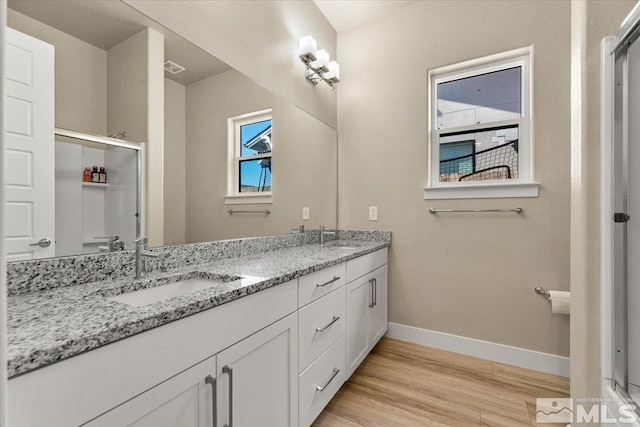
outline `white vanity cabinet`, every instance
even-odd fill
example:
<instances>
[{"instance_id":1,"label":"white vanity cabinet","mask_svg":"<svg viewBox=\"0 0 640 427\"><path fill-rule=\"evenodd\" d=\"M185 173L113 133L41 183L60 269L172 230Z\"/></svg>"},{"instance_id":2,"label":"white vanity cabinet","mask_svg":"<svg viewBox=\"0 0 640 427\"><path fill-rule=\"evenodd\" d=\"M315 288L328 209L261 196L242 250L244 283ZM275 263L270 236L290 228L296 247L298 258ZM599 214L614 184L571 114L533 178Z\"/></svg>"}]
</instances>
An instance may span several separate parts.
<instances>
[{"instance_id":1,"label":"white vanity cabinet","mask_svg":"<svg viewBox=\"0 0 640 427\"><path fill-rule=\"evenodd\" d=\"M9 425L20 427L62 427L86 425L92 427L206 427L210 426L257 427L309 427L350 375L387 330L387 252L385 248L204 311L10 379L9 384Z\"/></svg>"},{"instance_id":2,"label":"white vanity cabinet","mask_svg":"<svg viewBox=\"0 0 640 427\"><path fill-rule=\"evenodd\" d=\"M346 304L345 290L346 264L342 263L299 278L299 399L299 427L309 427L345 381L345 352Z\"/></svg>"},{"instance_id":3,"label":"white vanity cabinet","mask_svg":"<svg viewBox=\"0 0 640 427\"><path fill-rule=\"evenodd\" d=\"M208 359L145 392L86 424L87 427L112 427L116 426L139 427L211 427L215 416L216 356L212 356Z\"/></svg>"},{"instance_id":4,"label":"white vanity cabinet","mask_svg":"<svg viewBox=\"0 0 640 427\"><path fill-rule=\"evenodd\" d=\"M213 417L217 417L217 425L280 427L293 427L297 425L297 317L294 313L198 364L156 386L88 423L87 427L209 427L213 425Z\"/></svg>"},{"instance_id":5,"label":"white vanity cabinet","mask_svg":"<svg viewBox=\"0 0 640 427\"><path fill-rule=\"evenodd\" d=\"M217 426L258 427L296 427L298 418L298 377L297 314L295 313L234 345L218 354L217 380Z\"/></svg>"},{"instance_id":6,"label":"white vanity cabinet","mask_svg":"<svg viewBox=\"0 0 640 427\"><path fill-rule=\"evenodd\" d=\"M346 357L347 379L348 379L387 330L388 314L387 254L387 249L384 249L347 262L347 274L346 297L347 329L346 333L347 341Z\"/></svg>"},{"instance_id":7,"label":"white vanity cabinet","mask_svg":"<svg viewBox=\"0 0 640 427\"><path fill-rule=\"evenodd\" d=\"M242 381L243 372L250 370L273 369L272 363L277 363L282 374L281 361L290 365L291 372L279 379L290 384L293 377L297 382L297 280L293 280L118 341L10 379L9 384L9 425L19 427L66 427L79 426L89 422L112 427L159 425L164 424L146 424L144 417L148 414L150 420L173 413L177 416L184 416L178 411L188 411L196 405L204 411L197 417L198 425L213 426L212 419L203 424L212 405L208 403L211 391L204 378L210 375L220 381L219 371L226 364L235 368L233 358L244 360L236 368L240 381L234 391L236 398L233 406L245 408L254 406L256 401L248 401L242 387L248 386L271 390L262 377L257 376L251 384ZM295 380L288 390L293 401L297 403L297 390ZM173 427L192 426L187 414L184 423L167 424ZM270 359L260 359L261 351L252 351L264 346ZM296 414L286 413L283 417L297 420ZM233 423L237 427L243 427L241 423ZM238 350L232 358L227 356ZM273 337L285 335L274 341ZM223 410L218 401L217 408Z\"/></svg>"}]
</instances>

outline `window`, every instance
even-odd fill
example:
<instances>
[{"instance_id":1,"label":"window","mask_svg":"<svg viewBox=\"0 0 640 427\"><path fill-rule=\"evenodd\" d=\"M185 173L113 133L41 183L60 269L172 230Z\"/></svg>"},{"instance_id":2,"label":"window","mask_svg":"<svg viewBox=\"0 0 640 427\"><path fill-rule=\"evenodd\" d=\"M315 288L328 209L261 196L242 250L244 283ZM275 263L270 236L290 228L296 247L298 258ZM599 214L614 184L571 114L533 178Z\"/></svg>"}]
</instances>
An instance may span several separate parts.
<instances>
[{"instance_id":1,"label":"window","mask_svg":"<svg viewBox=\"0 0 640 427\"><path fill-rule=\"evenodd\" d=\"M228 193L226 199L226 204L247 203L272 203L272 122L271 109L240 115L239 116L228 119Z\"/></svg>"},{"instance_id":2,"label":"window","mask_svg":"<svg viewBox=\"0 0 640 427\"><path fill-rule=\"evenodd\" d=\"M425 190L425 199L520 197L538 197L538 185L532 181L531 100L531 47L432 70L428 72L429 85L429 147L430 165L429 182Z\"/></svg>"}]
</instances>

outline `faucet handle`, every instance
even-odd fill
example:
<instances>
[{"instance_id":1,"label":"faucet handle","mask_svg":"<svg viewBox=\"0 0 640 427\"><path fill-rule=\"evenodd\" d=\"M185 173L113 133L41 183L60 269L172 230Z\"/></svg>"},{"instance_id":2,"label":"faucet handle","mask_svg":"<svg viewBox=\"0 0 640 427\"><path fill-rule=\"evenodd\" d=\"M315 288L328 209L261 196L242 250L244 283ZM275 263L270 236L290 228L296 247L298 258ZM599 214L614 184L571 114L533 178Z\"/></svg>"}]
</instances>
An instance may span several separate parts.
<instances>
[{"instance_id":1,"label":"faucet handle","mask_svg":"<svg viewBox=\"0 0 640 427\"><path fill-rule=\"evenodd\" d=\"M112 235L110 236L95 236L94 239L108 239L109 242L115 242L119 240L121 236L117 235Z\"/></svg>"},{"instance_id":2,"label":"faucet handle","mask_svg":"<svg viewBox=\"0 0 640 427\"><path fill-rule=\"evenodd\" d=\"M134 240L134 241L136 244L146 246L148 243L148 238L146 237L139 237Z\"/></svg>"}]
</instances>

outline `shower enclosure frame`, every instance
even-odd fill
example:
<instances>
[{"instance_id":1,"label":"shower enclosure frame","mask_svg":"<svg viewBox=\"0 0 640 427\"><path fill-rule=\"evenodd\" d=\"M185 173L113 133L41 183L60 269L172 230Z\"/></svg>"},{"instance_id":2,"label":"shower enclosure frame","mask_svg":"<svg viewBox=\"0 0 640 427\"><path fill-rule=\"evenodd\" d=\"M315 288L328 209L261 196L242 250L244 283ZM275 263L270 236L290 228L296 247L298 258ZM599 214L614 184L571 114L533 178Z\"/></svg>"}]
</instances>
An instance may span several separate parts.
<instances>
[{"instance_id":1,"label":"shower enclosure frame","mask_svg":"<svg viewBox=\"0 0 640 427\"><path fill-rule=\"evenodd\" d=\"M145 198L145 178L146 174L145 167L145 152L146 144L143 142L135 142L97 135L88 134L60 128L55 128L55 135L69 139L105 145L105 146L130 149L136 151L136 238L145 237L146 230L145 221L146 217Z\"/></svg>"},{"instance_id":2,"label":"shower enclosure frame","mask_svg":"<svg viewBox=\"0 0 640 427\"><path fill-rule=\"evenodd\" d=\"M627 221L632 221L639 217L629 219L626 215L633 206L628 206L630 133L638 139L640 128L637 123L630 122L630 89L635 90L632 104L637 108L640 104L640 79L629 80L629 52L639 48L635 44L640 36L640 2L632 10L616 34L603 39L601 43L601 86L600 97L601 119L600 135L601 143L600 239L601 263L601 395L612 414L619 413L620 406L635 399L636 412L640 414L640 388L628 382L630 368L638 376L638 363L630 359L629 354L637 354L640 343L640 329L635 325L640 324L640 306L635 310L629 310L628 301L632 298L638 299L640 292L637 286L628 286L629 273L627 254L629 247ZM634 141L633 151L637 154L639 144ZM640 193L639 189L635 189L634 198ZM632 272L637 273L636 267L632 265Z\"/></svg>"}]
</instances>

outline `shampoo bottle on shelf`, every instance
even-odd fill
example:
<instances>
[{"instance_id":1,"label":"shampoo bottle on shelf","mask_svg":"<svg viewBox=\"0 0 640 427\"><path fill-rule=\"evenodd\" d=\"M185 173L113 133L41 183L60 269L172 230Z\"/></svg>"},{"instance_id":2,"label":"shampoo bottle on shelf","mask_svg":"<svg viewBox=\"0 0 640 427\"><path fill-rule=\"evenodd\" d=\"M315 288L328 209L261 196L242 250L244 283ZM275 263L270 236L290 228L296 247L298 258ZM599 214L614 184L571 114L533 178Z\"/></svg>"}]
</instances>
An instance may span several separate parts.
<instances>
[{"instance_id":1,"label":"shampoo bottle on shelf","mask_svg":"<svg viewBox=\"0 0 640 427\"><path fill-rule=\"evenodd\" d=\"M92 180L92 175L91 170L89 167L85 167L84 169L83 176L83 182L91 182Z\"/></svg>"},{"instance_id":2,"label":"shampoo bottle on shelf","mask_svg":"<svg viewBox=\"0 0 640 427\"><path fill-rule=\"evenodd\" d=\"M100 183L105 184L107 183L107 176L106 171L104 167L100 167L100 173L99 175L100 179Z\"/></svg>"},{"instance_id":3,"label":"shampoo bottle on shelf","mask_svg":"<svg viewBox=\"0 0 640 427\"><path fill-rule=\"evenodd\" d=\"M98 168L97 166L93 166L91 183L92 182L94 183L98 183L100 182L100 178Z\"/></svg>"}]
</instances>

